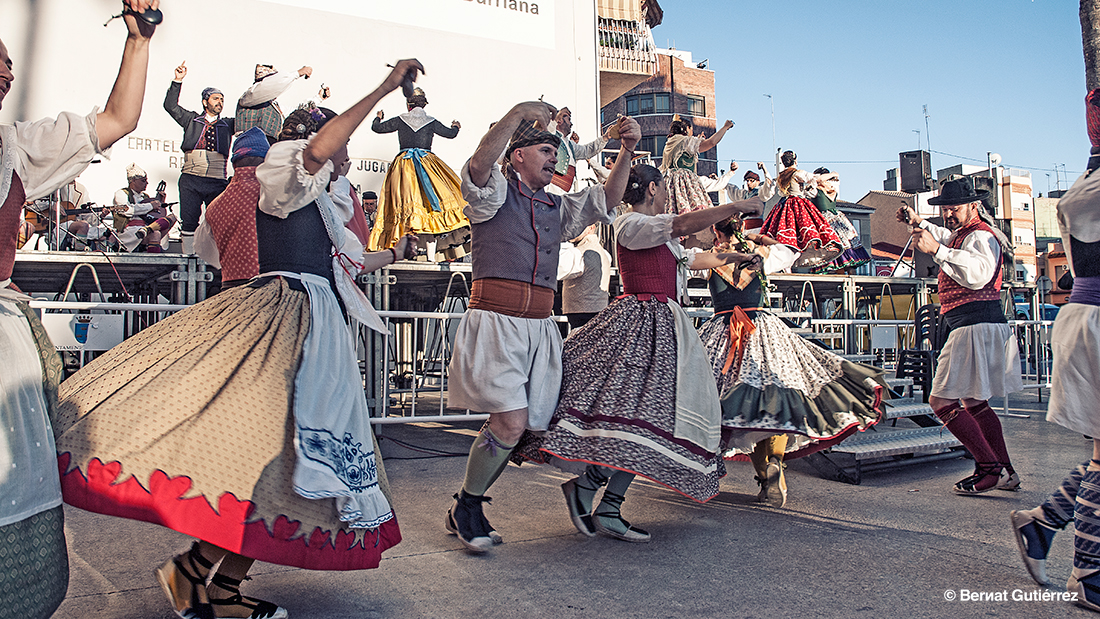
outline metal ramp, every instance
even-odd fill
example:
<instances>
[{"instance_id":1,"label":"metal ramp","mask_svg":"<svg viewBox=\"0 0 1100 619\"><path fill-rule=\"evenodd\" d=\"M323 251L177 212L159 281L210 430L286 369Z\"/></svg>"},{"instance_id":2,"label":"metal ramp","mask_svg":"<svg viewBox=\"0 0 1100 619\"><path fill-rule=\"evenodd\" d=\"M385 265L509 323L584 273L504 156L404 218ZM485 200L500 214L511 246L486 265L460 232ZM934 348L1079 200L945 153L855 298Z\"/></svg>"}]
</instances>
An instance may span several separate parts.
<instances>
[{"instance_id":1,"label":"metal ramp","mask_svg":"<svg viewBox=\"0 0 1100 619\"><path fill-rule=\"evenodd\" d=\"M887 382L893 391L900 396L888 401L879 423L863 432L854 434L841 443L827 450L810 455L806 459L823 477L857 485L861 482L863 473L922 462L959 457L964 454L961 443L935 418L931 407L923 401L923 395L919 388L915 388L911 378L890 378ZM841 355L846 359L859 362L874 362L874 355Z\"/></svg>"}]
</instances>

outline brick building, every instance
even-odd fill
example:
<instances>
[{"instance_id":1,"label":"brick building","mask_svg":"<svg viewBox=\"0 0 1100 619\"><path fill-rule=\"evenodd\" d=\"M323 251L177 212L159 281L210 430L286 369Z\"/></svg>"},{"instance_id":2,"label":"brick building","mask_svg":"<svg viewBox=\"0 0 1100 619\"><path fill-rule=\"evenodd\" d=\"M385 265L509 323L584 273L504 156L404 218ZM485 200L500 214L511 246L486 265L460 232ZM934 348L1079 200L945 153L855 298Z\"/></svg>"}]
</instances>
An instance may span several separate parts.
<instances>
[{"instance_id":1,"label":"brick building","mask_svg":"<svg viewBox=\"0 0 1100 619\"><path fill-rule=\"evenodd\" d=\"M604 130L622 114L635 118L641 126L643 136L637 150L651 152L655 166L660 164L669 126L675 113L693 123L696 133L714 134L716 127L714 73L692 60L691 52L671 49L657 51L658 64L656 74L605 105L601 111L601 126ZM701 154L696 172L703 176L718 172L716 148Z\"/></svg>"}]
</instances>

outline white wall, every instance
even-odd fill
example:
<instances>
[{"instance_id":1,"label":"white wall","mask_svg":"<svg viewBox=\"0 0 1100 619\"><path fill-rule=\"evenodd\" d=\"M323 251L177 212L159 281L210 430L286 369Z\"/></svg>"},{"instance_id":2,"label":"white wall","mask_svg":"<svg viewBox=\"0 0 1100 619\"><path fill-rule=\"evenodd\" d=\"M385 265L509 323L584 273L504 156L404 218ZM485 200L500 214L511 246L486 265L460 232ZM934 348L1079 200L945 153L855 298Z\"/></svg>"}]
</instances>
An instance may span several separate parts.
<instances>
[{"instance_id":1,"label":"white wall","mask_svg":"<svg viewBox=\"0 0 1100 619\"><path fill-rule=\"evenodd\" d=\"M138 129L115 145L108 161L89 167L80 178L95 202L108 203L114 191L125 185L124 167L135 161L149 173L151 188L161 179L168 180L170 200L175 202L182 130L161 107L175 67L186 59L188 70L179 102L185 109L201 110L200 91L214 85L226 93L225 115L232 115L236 99L251 83L255 63L274 64L280 71L295 71L305 64L315 68L311 80L300 80L278 100L286 113L315 94L323 82L333 90L325 106L341 112L375 87L389 71L385 65L401 58L418 57L428 72L418 80L430 101L427 111L445 124L458 119L464 127L455 140L436 139L432 149L456 171L472 153L485 130L516 102L544 97L547 102L572 108L576 130L587 142L598 134L598 107L594 0L528 0L528 12L509 9L510 0L162 0L165 21L154 36L144 108ZM117 0L3 0L0 34L13 59L16 79L0 113L0 122L37 119L66 110L84 113L105 102L117 71L126 29L120 19L103 28L102 23L119 8ZM388 163L398 152L397 134L377 135L368 129L373 113L350 141L353 169L348 178L365 189L379 189ZM400 90L388 96L380 106L390 118L406 110Z\"/></svg>"}]
</instances>

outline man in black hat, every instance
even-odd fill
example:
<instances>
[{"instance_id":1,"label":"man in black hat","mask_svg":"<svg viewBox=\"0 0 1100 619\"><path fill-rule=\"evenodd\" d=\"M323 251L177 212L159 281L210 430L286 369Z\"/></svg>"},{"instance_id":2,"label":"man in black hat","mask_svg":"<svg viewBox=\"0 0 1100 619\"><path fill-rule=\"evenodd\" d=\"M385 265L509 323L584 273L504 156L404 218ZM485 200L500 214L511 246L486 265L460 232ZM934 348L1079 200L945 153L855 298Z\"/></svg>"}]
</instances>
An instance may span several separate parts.
<instances>
[{"instance_id":1,"label":"man in black hat","mask_svg":"<svg viewBox=\"0 0 1100 619\"><path fill-rule=\"evenodd\" d=\"M578 236L590 223L611 222L613 209L620 204L626 187L633 150L642 135L637 121L625 117L619 120L621 151L606 183L558 197L544 191L554 177L561 137L545 130L557 110L542 101L517 104L483 137L475 153L461 170L463 197L469 202L464 211L472 225L473 282L469 307L457 331L454 352L449 368L448 399L449 407L491 414L489 422L475 439L468 460L464 484L446 518L446 525L472 553L483 553L501 539L481 512L485 493L505 468L512 452L525 429L546 430L556 405L561 381L561 335L550 317L557 285L557 264L560 241ZM502 152L506 155L503 169L497 162Z\"/></svg>"},{"instance_id":2,"label":"man in black hat","mask_svg":"<svg viewBox=\"0 0 1100 619\"><path fill-rule=\"evenodd\" d=\"M939 266L938 294L941 307L941 320L946 320L951 331L939 357L938 366L930 392L929 402L936 414L975 458L976 472L954 485L958 494L980 494L994 489L1017 490L1021 482L1010 461L999 420L987 401L994 396L1003 396L1022 388L1016 338L1007 322L1001 305L1002 247L993 229L980 218L980 210L987 191L976 192L969 176L944 182L939 196L929 199L929 204L940 206L946 228L936 226L919 217L914 210L904 205L897 213L898 220L914 225L913 244L917 250L930 254Z\"/></svg>"}]
</instances>

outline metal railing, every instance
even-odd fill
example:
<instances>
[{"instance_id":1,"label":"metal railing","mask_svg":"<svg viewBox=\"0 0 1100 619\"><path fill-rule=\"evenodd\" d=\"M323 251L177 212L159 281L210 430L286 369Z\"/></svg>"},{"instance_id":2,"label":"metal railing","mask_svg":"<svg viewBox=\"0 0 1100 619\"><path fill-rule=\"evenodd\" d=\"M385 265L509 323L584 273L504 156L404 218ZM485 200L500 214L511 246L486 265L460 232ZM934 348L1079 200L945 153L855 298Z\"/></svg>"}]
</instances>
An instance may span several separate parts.
<instances>
[{"instance_id":1,"label":"metal railing","mask_svg":"<svg viewBox=\"0 0 1100 619\"><path fill-rule=\"evenodd\" d=\"M475 420L485 419L488 415L448 409L446 400L447 368L453 351L454 337L462 312L380 311L387 326L387 332L379 335L360 326L359 360L373 424ZM893 369L900 349L915 347L916 329L912 320L813 319L809 321L807 336L844 344L837 349L849 354L873 354L886 369ZM1051 362L1050 331L1053 321L1009 321L1018 338L1025 390L1049 388ZM188 306L184 305L47 301L37 299L29 303L33 309L48 312L98 312L127 314L127 337ZM710 308L684 308L698 326L714 314ZM381 340L380 355L370 355L369 339L377 336ZM554 316L557 322L567 324L564 317Z\"/></svg>"},{"instance_id":2,"label":"metal railing","mask_svg":"<svg viewBox=\"0 0 1100 619\"><path fill-rule=\"evenodd\" d=\"M656 72L658 62L655 43L648 25L643 20L639 22L599 18L598 23L599 70L650 76Z\"/></svg>"}]
</instances>

